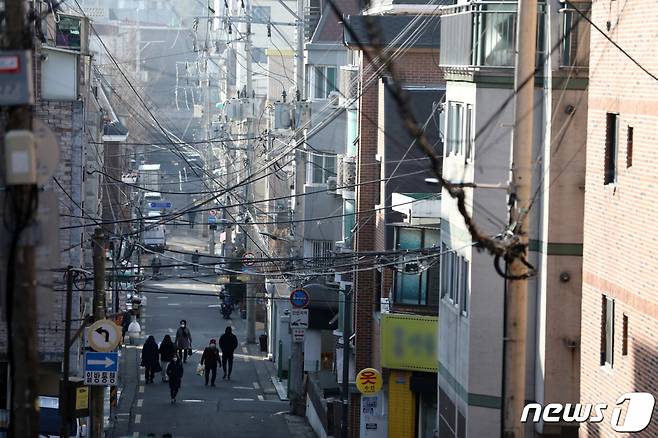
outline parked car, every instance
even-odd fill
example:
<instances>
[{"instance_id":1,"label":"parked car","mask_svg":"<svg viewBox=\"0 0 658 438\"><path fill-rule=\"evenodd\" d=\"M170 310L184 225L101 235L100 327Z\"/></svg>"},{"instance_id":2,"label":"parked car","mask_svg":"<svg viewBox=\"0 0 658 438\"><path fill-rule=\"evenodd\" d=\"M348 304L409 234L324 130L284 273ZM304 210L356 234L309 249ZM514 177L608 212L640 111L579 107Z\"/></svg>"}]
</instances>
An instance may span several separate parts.
<instances>
[{"instance_id":1,"label":"parked car","mask_svg":"<svg viewBox=\"0 0 658 438\"><path fill-rule=\"evenodd\" d=\"M58 397L44 396L39 396L40 415L39 416L39 438L61 438L60 433L60 428L61 418L59 408L59 401ZM71 420L69 427L69 431L70 437L81 438L87 436L87 427L82 423L81 419L76 418Z\"/></svg>"}]
</instances>

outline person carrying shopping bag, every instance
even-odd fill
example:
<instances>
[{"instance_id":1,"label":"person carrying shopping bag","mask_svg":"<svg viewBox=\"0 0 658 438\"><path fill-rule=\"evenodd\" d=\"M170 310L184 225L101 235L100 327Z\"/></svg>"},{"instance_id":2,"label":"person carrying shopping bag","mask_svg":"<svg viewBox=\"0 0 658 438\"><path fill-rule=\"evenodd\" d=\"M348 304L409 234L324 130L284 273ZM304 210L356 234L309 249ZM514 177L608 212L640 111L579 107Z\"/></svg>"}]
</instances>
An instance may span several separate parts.
<instances>
[{"instance_id":1,"label":"person carrying shopping bag","mask_svg":"<svg viewBox=\"0 0 658 438\"><path fill-rule=\"evenodd\" d=\"M166 373L169 379L169 382L171 401L172 404L176 403L176 397L180 389L184 372L183 366L178 356L175 353L172 359L167 368Z\"/></svg>"},{"instance_id":2,"label":"person carrying shopping bag","mask_svg":"<svg viewBox=\"0 0 658 438\"><path fill-rule=\"evenodd\" d=\"M175 338L175 343L179 359L181 359L183 363L186 363L187 357L192 355L192 344L191 333L187 325L186 320L181 320L179 328L177 330Z\"/></svg>"},{"instance_id":3,"label":"person carrying shopping bag","mask_svg":"<svg viewBox=\"0 0 658 438\"><path fill-rule=\"evenodd\" d=\"M151 334L147 339L142 349L141 366L145 367L145 374L146 384L153 383L155 373L161 371L160 364L158 358L158 346L154 338Z\"/></svg>"},{"instance_id":4,"label":"person carrying shopping bag","mask_svg":"<svg viewBox=\"0 0 658 438\"><path fill-rule=\"evenodd\" d=\"M210 339L209 346L205 348L201 358L200 365L204 367L205 386L208 386L209 377L211 377L211 386L215 386L215 383L218 365L221 366L220 359L219 351L217 347L216 339Z\"/></svg>"},{"instance_id":5,"label":"person carrying shopping bag","mask_svg":"<svg viewBox=\"0 0 658 438\"><path fill-rule=\"evenodd\" d=\"M170 335L166 334L161 343L159 348L160 360L160 365L162 369L161 374L162 381L165 382L168 380L166 372L169 362L171 362L175 353L175 347Z\"/></svg>"}]
</instances>

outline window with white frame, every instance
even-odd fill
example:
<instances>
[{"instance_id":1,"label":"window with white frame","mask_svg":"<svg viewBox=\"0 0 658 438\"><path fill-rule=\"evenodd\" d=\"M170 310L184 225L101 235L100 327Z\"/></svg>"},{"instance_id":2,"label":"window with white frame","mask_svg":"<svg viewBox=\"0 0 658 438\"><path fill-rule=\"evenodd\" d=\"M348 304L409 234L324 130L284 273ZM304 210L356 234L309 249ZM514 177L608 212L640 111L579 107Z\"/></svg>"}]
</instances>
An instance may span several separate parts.
<instances>
[{"instance_id":1,"label":"window with white frame","mask_svg":"<svg viewBox=\"0 0 658 438\"><path fill-rule=\"evenodd\" d=\"M464 141L465 139L465 161L469 162L473 160L474 150L473 125L473 109L471 104L466 105L465 130Z\"/></svg>"},{"instance_id":2,"label":"window with white frame","mask_svg":"<svg viewBox=\"0 0 658 438\"><path fill-rule=\"evenodd\" d=\"M446 244L442 242L441 273L441 282L440 286L441 292L441 297L458 307L463 316L467 316L469 312L470 300L470 262L464 257L460 256L448 248Z\"/></svg>"},{"instance_id":3,"label":"window with white frame","mask_svg":"<svg viewBox=\"0 0 658 438\"><path fill-rule=\"evenodd\" d=\"M328 97L331 92L337 90L337 68L333 66L308 66L312 68L311 83L311 88L313 92L312 97L316 99L324 99Z\"/></svg>"},{"instance_id":4,"label":"window with white frame","mask_svg":"<svg viewBox=\"0 0 658 438\"><path fill-rule=\"evenodd\" d=\"M307 184L326 184L328 177L336 177L336 164L337 160L336 155L328 154L308 153L307 164L308 162L307 173Z\"/></svg>"},{"instance_id":5,"label":"window with white frame","mask_svg":"<svg viewBox=\"0 0 658 438\"><path fill-rule=\"evenodd\" d=\"M462 103L450 101L448 105L448 119L447 121L448 125L446 147L446 156L453 154L457 155L458 154L463 155L465 146L464 135L464 106Z\"/></svg>"}]
</instances>

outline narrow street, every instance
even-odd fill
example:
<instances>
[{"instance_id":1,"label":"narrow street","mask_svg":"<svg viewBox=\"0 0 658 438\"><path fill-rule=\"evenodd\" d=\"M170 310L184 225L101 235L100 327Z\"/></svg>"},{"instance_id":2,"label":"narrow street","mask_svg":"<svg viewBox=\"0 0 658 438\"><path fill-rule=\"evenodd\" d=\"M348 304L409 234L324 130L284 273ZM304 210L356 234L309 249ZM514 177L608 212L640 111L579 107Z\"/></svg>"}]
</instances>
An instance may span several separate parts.
<instances>
[{"instance_id":1,"label":"narrow street","mask_svg":"<svg viewBox=\"0 0 658 438\"><path fill-rule=\"evenodd\" d=\"M256 437L315 437L302 420L288 415L288 402L280 399L271 380L272 366L255 345L245 345L246 326L237 309L233 312L231 320L223 320L219 309L218 286L211 284L212 277L192 278L192 269L169 269L163 271L165 279L148 281L142 286L148 299L141 318L142 328L142 342L151 334L160 342L166 333L173 339L180 320L186 319L192 335L194 354L184 365L185 372L177 404L171 405L168 386L157 374L154 384L145 385L144 368L139 367L141 345L128 345L123 349L121 369L122 387L113 437L161 436L168 433L177 438L188 437L225 436ZM216 387L204 386L204 378L195 373L202 351L212 338L218 339L230 323L241 345L236 352L231 381L222 379L222 370L218 369ZM171 254L168 250L163 257L164 262ZM179 241L195 240L178 238Z\"/></svg>"}]
</instances>

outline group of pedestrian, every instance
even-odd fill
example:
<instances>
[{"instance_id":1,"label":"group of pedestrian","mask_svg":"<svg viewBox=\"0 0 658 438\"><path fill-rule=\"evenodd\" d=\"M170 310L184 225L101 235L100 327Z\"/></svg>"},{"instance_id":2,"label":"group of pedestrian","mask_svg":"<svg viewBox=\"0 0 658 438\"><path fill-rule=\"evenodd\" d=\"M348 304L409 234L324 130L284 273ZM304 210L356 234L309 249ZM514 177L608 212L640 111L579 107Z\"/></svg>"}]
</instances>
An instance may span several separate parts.
<instances>
[{"instance_id":1,"label":"group of pedestrian","mask_svg":"<svg viewBox=\"0 0 658 438\"><path fill-rule=\"evenodd\" d=\"M232 332L232 328L229 326L225 328L225 333L219 338L219 349L217 347L217 340L211 339L208 346L204 350L200 363L204 368L205 385L207 386L210 378L211 386L215 386L216 375L218 367L223 369L223 379L230 380L233 367L234 352L238 346L238 342L237 338ZM219 350L221 350L221 359L220 357Z\"/></svg>"},{"instance_id":2,"label":"group of pedestrian","mask_svg":"<svg viewBox=\"0 0 658 438\"><path fill-rule=\"evenodd\" d=\"M154 383L155 374L160 372L162 381L169 384L172 404L176 402L176 397L181 386L184 369L183 365L192 354L192 342L191 333L185 320L181 320L177 330L175 340L172 340L170 335L165 335L159 346L152 335L147 338L142 350L141 366L145 367L145 376L146 384ZM219 339L219 343L214 339L210 340L209 345L205 348L199 364L204 367L205 385L215 386L216 375L218 366L223 369L223 379L230 380L233 366L234 351L238 348L238 339L232 332L231 327L226 327L225 332Z\"/></svg>"}]
</instances>

